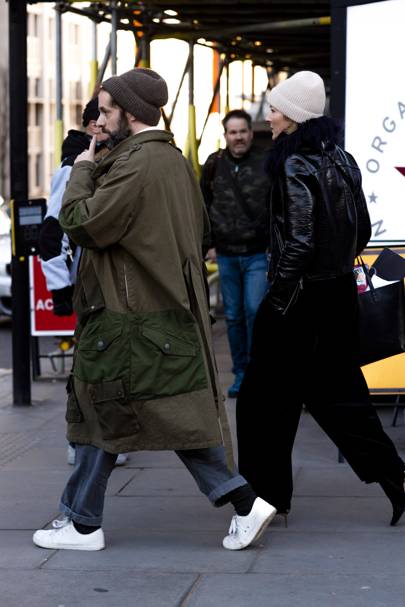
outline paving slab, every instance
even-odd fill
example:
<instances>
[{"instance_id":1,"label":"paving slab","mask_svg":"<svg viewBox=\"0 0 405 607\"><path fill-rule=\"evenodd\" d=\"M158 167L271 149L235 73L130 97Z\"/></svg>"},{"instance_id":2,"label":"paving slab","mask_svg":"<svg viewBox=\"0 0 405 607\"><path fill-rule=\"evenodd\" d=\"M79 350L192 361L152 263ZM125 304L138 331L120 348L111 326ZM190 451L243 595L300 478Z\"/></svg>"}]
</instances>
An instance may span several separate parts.
<instances>
[{"instance_id":1,"label":"paving slab","mask_svg":"<svg viewBox=\"0 0 405 607\"><path fill-rule=\"evenodd\" d=\"M188 574L139 574L127 572L123 575L106 571L99 572L25 571L19 571L18 574L7 571L0 571L1 599L3 607L168 607L179 607L196 581L196 575Z\"/></svg>"},{"instance_id":2,"label":"paving slab","mask_svg":"<svg viewBox=\"0 0 405 607\"><path fill-rule=\"evenodd\" d=\"M188 470L184 467L183 469L145 469L139 470L137 474L120 492L120 496L200 496L201 493Z\"/></svg>"},{"instance_id":3,"label":"paving slab","mask_svg":"<svg viewBox=\"0 0 405 607\"><path fill-rule=\"evenodd\" d=\"M376 577L370 574L363 575L355 573L351 575L296 575L267 574L229 575L207 575L201 578L194 588L186 607L216 607L227 605L234 607L340 607L344 606L357 607L404 607L405 583L403 576L381 575Z\"/></svg>"},{"instance_id":4,"label":"paving slab","mask_svg":"<svg viewBox=\"0 0 405 607\"><path fill-rule=\"evenodd\" d=\"M44 527L48 523L58 516L58 502L45 497L31 497L26 494L18 496L0 496L0 530L32 530Z\"/></svg>"},{"instance_id":5,"label":"paving slab","mask_svg":"<svg viewBox=\"0 0 405 607\"><path fill-rule=\"evenodd\" d=\"M404 531L395 533L390 529L371 532L352 531L348 532L320 532L294 531L289 529L279 533L273 533L271 529L266 533L267 539L266 550L258 551L256 559L250 571L256 573L288 574L300 576L341 574L354 575L379 575L383 572L388 572L393 576L403 577L404 567L405 545Z\"/></svg>"},{"instance_id":6,"label":"paving slab","mask_svg":"<svg viewBox=\"0 0 405 607\"><path fill-rule=\"evenodd\" d=\"M361 531L383 531L387 529L393 532L402 534L404 539L404 560L405 558L405 518L394 528L388 527L392 512L391 505L382 493L381 497L344 497L340 496L332 497L293 497L292 508L288 518L288 526L297 530L309 530L315 532L329 531L334 532L350 530Z\"/></svg>"},{"instance_id":7,"label":"paving slab","mask_svg":"<svg viewBox=\"0 0 405 607\"><path fill-rule=\"evenodd\" d=\"M65 570L110 571L123 571L127 577L128 572L157 572L168 573L183 572L190 573L245 573L251 569L261 548L225 553L222 547L222 539L228 530L224 528L222 532L192 531L152 531L125 529L106 531L106 540L108 549L95 553L76 553L69 551L57 551L54 555L43 567L48 570L59 569ZM45 559L49 551L41 550Z\"/></svg>"},{"instance_id":8,"label":"paving slab","mask_svg":"<svg viewBox=\"0 0 405 607\"><path fill-rule=\"evenodd\" d=\"M34 480L32 470L23 470L19 472L19 481L24 487L30 486L30 498L36 501L39 498L46 498L50 500L56 495L60 494L68 479L71 468L65 465L66 470L39 470L35 471L35 478ZM8 497L9 498L21 496L22 491L21 487L16 486L15 477L15 470L11 469L0 469L0 483L2 498Z\"/></svg>"},{"instance_id":9,"label":"paving slab","mask_svg":"<svg viewBox=\"0 0 405 607\"><path fill-rule=\"evenodd\" d=\"M0 530L0 545L2 548L0 551L0 580L5 580L5 570L9 572L16 569L24 570L37 569L42 566L51 553L48 551L41 551L36 548L31 540L33 532L19 529L14 530ZM4 607L9 607L2 599L2 594L3 586L0 584L0 604Z\"/></svg>"},{"instance_id":10,"label":"paving slab","mask_svg":"<svg viewBox=\"0 0 405 607\"><path fill-rule=\"evenodd\" d=\"M372 483L368 484L361 482L352 470L347 464L343 463L334 466L324 467L320 470L318 466L305 467L301 466L294 479L294 495L302 497L316 497L320 496L335 497L381 497L383 494L380 486L376 483Z\"/></svg>"},{"instance_id":11,"label":"paving slab","mask_svg":"<svg viewBox=\"0 0 405 607\"><path fill-rule=\"evenodd\" d=\"M138 529L162 530L166 529L172 532L183 531L200 531L200 530L224 532L228 529L233 513L231 506L226 506L219 509L213 507L205 497L183 497L179 498L175 496L157 497L135 497L111 496L106 499L105 505L103 526L105 530L128 529L129 534Z\"/></svg>"}]
</instances>

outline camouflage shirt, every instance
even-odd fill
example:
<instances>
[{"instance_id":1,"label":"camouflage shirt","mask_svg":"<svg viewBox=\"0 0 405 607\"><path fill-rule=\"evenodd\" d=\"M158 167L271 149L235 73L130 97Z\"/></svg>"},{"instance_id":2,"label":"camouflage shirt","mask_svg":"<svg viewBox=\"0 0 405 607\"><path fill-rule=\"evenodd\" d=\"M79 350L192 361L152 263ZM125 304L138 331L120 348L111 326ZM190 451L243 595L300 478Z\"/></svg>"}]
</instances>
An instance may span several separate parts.
<instances>
[{"instance_id":1,"label":"camouflage shirt","mask_svg":"<svg viewBox=\"0 0 405 607\"><path fill-rule=\"evenodd\" d=\"M203 168L201 186L211 223L212 232L210 246L216 247L217 253L230 256L255 254L266 250L269 243L269 222L268 218L269 178L264 169L264 156L263 151L253 145L247 154L240 159L236 159L226 150L220 150L209 156Z\"/></svg>"}]
</instances>

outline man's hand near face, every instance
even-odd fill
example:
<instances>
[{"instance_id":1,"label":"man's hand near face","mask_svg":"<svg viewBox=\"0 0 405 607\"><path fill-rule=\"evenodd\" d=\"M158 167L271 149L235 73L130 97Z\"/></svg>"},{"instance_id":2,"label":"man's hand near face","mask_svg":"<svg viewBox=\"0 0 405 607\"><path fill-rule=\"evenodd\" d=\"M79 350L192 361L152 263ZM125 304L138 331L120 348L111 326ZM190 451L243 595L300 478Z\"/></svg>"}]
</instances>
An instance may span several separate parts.
<instances>
[{"instance_id":1,"label":"man's hand near face","mask_svg":"<svg viewBox=\"0 0 405 607\"><path fill-rule=\"evenodd\" d=\"M97 138L94 134L90 143L89 149L85 150L80 154L76 157L74 164L75 164L81 161L89 161L94 163L95 161L95 154L96 142Z\"/></svg>"}]
</instances>

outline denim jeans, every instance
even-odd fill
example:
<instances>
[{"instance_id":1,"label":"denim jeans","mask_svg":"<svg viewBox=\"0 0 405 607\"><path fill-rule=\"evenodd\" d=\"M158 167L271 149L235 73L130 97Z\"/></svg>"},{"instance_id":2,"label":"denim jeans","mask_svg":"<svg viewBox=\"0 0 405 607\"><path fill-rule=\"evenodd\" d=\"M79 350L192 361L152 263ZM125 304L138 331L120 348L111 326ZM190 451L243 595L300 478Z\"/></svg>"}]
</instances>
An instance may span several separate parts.
<instances>
[{"instance_id":1,"label":"denim jeans","mask_svg":"<svg viewBox=\"0 0 405 607\"><path fill-rule=\"evenodd\" d=\"M265 252L248 256L231 256L217 255L217 261L219 269L222 296L227 326L227 331L233 366L232 370L236 377L242 376L248 362L252 338L253 325L257 310L267 291L268 286L267 275L268 260Z\"/></svg>"},{"instance_id":2,"label":"denim jeans","mask_svg":"<svg viewBox=\"0 0 405 607\"><path fill-rule=\"evenodd\" d=\"M90 445L82 445L76 444L76 461L75 468L64 490L59 507L60 511L75 522L90 526L98 526L102 524L105 494L109 477L114 467L117 456ZM214 505L221 506L228 501L223 497L233 490L246 484L246 480L236 472L231 472L226 464L225 451L223 447L175 451L186 466L194 478L199 488L210 500Z\"/></svg>"}]
</instances>

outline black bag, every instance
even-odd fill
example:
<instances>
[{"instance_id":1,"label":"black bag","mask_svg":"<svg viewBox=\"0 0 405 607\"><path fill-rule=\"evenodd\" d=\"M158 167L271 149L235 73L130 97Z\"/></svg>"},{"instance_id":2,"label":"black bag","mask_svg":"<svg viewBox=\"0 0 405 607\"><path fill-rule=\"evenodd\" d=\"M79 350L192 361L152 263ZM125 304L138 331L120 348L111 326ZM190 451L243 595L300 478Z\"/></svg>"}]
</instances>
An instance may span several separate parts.
<instances>
[{"instance_id":1,"label":"black bag","mask_svg":"<svg viewBox=\"0 0 405 607\"><path fill-rule=\"evenodd\" d=\"M373 287L368 268L361 261L370 290L364 292L359 295L359 339L360 343L359 354L360 365L364 365L405 352L405 289L403 280L378 288Z\"/></svg>"}]
</instances>

